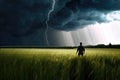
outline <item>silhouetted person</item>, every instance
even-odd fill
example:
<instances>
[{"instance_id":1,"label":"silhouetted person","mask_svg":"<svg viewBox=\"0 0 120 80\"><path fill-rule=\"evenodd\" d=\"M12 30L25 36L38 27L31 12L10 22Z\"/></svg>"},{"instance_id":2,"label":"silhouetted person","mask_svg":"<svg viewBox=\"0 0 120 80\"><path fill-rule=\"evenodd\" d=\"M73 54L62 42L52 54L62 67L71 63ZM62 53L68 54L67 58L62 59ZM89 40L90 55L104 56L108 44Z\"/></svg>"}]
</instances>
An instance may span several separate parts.
<instances>
[{"instance_id":1,"label":"silhouetted person","mask_svg":"<svg viewBox=\"0 0 120 80\"><path fill-rule=\"evenodd\" d=\"M81 55L82 57L85 52L85 48L82 46L82 42L80 42L80 46L78 46L76 54L77 53L79 57Z\"/></svg>"}]
</instances>

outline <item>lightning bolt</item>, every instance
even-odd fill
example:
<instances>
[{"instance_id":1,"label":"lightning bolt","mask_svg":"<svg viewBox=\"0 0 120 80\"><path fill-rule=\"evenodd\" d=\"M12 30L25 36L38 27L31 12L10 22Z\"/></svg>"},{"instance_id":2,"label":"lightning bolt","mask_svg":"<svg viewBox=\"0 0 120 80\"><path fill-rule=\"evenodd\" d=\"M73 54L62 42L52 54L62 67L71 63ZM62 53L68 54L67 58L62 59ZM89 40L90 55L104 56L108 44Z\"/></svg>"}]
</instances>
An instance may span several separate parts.
<instances>
[{"instance_id":1,"label":"lightning bolt","mask_svg":"<svg viewBox=\"0 0 120 80\"><path fill-rule=\"evenodd\" d=\"M47 15L46 26L45 34L46 38L47 45L49 46L48 36L47 32L48 33L49 24L48 24L50 17L51 14L54 10L55 5L56 1L54 0L52 0L52 6Z\"/></svg>"}]
</instances>

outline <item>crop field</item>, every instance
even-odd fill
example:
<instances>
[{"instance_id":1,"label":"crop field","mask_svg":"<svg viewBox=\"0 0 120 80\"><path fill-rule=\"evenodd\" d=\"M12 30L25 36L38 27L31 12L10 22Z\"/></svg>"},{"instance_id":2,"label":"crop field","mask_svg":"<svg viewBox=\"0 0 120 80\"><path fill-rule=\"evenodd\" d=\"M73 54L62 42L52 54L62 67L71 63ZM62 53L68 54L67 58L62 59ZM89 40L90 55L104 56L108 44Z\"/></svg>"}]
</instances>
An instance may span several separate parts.
<instances>
[{"instance_id":1,"label":"crop field","mask_svg":"<svg viewBox=\"0 0 120 80\"><path fill-rule=\"evenodd\" d=\"M120 49L104 48L86 48L85 55L82 57L81 55L80 57L76 55L76 49L44 49L20 48L0 48L0 80L120 80Z\"/></svg>"}]
</instances>

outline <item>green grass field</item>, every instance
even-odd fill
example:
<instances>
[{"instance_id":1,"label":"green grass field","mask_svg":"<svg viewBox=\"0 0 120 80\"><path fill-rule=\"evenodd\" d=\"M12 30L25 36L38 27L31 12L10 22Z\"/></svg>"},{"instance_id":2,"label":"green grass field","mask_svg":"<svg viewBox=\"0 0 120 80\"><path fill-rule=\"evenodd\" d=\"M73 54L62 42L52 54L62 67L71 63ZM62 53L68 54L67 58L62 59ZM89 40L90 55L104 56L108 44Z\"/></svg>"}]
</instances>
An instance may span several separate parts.
<instances>
[{"instance_id":1,"label":"green grass field","mask_svg":"<svg viewBox=\"0 0 120 80\"><path fill-rule=\"evenodd\" d=\"M76 49L40 49L14 48L1 48L0 51L0 80L120 80L120 49L116 49L94 48L86 48L86 51L84 56L82 57L78 57L76 54Z\"/></svg>"}]
</instances>

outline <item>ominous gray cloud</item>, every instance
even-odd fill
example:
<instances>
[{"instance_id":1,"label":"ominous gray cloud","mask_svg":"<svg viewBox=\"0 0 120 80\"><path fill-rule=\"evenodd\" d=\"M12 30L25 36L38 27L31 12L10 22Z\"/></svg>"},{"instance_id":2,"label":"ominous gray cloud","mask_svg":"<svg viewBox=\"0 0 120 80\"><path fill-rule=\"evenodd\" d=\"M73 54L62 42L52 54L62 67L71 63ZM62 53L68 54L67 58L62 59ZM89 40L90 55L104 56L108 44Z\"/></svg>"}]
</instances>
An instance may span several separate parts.
<instances>
[{"instance_id":1,"label":"ominous gray cloud","mask_svg":"<svg viewBox=\"0 0 120 80\"><path fill-rule=\"evenodd\" d=\"M120 9L120 4L119 6L120 0L54 0L56 1L55 8L53 12L50 17L49 23L49 27L60 30L66 30L66 31L84 27L86 25L93 24L97 22L99 23L107 21L106 16L107 13L111 11L118 10ZM13 36L19 37L22 36L26 36L32 34L38 30L39 29L45 29L46 27L45 22L47 18L47 15L50 9L51 9L52 1L53 0L0 0L0 31L4 31Z\"/></svg>"}]
</instances>

